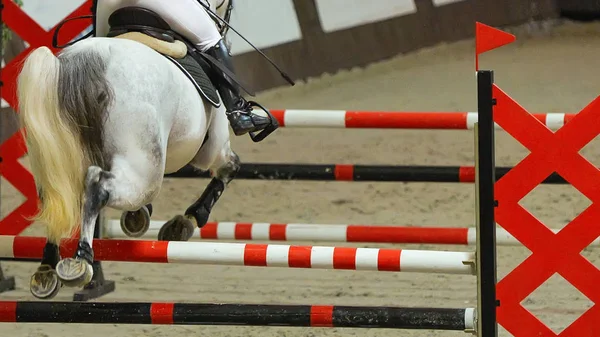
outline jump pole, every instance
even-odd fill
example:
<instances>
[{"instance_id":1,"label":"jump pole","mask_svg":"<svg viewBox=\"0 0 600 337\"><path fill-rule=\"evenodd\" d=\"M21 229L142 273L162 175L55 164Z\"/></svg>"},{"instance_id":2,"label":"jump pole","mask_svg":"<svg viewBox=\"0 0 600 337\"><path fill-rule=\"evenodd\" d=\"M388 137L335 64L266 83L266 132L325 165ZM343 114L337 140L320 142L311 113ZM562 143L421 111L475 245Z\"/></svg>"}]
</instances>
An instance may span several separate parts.
<instances>
[{"instance_id":1,"label":"jump pole","mask_svg":"<svg viewBox=\"0 0 600 337\"><path fill-rule=\"evenodd\" d=\"M422 329L471 331L475 324L475 309L378 307L309 305L219 304L169 303L130 302L122 303L44 302L14 302L2 301L0 305L0 322L19 323L66 323L188 325L265 326L353 328Z\"/></svg>"},{"instance_id":2,"label":"jump pole","mask_svg":"<svg viewBox=\"0 0 600 337\"><path fill-rule=\"evenodd\" d=\"M108 240L96 239L93 244L96 261L102 261L196 264L207 265L222 265L297 268L355 270L397 272L411 272L476 275L474 264L475 254L471 252L463 252L416 250L311 246L272 245L237 243L124 240ZM18 260L41 261L46 239L42 237L0 236L0 260ZM61 256L73 256L77 246L77 239L64 239L61 243Z\"/></svg>"},{"instance_id":3,"label":"jump pole","mask_svg":"<svg viewBox=\"0 0 600 337\"><path fill-rule=\"evenodd\" d=\"M387 111L357 111L335 110L290 110L272 110L271 112L282 127L305 128L364 128L387 129L440 129L463 130L472 130L479 117L477 112L409 112ZM574 114L570 113L537 113L532 115L551 129L557 129L561 127L573 118ZM494 125L495 129L502 130L498 125Z\"/></svg>"},{"instance_id":4,"label":"jump pole","mask_svg":"<svg viewBox=\"0 0 600 337\"><path fill-rule=\"evenodd\" d=\"M292 180L325 181L412 182L475 183L475 167L471 166L411 166L377 165L333 164L300 164L278 163L243 163L235 179L258 180ZM209 173L200 171L191 166L187 166L174 173L165 176L171 178L210 178ZM565 180L555 173L544 180L543 184L566 184ZM495 173L500 178L510 171L513 167L497 167Z\"/></svg>"},{"instance_id":5,"label":"jump pole","mask_svg":"<svg viewBox=\"0 0 600 337\"><path fill-rule=\"evenodd\" d=\"M386 243L399 244L440 244L474 246L476 242L476 227L424 227L376 225L342 224L306 224L294 223L284 224L280 223L210 222L200 229L196 228L192 239L212 240L275 241L299 242L303 241L318 242ZM131 239L121 229L119 220L111 219L104 222L103 233L105 239ZM496 235L497 246L521 246L523 245L504 229L496 228ZM140 239L156 239L161 226L168 221L152 220L149 229ZM600 237L589 246L600 246ZM552 229L555 234L561 229Z\"/></svg>"}]
</instances>

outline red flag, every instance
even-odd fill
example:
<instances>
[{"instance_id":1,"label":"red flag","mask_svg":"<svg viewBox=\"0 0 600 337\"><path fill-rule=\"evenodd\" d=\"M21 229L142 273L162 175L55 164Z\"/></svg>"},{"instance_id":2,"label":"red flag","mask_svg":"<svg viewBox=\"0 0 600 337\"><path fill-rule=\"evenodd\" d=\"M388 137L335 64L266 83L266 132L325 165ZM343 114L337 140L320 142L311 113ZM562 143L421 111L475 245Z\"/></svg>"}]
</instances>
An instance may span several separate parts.
<instances>
[{"instance_id":1,"label":"red flag","mask_svg":"<svg viewBox=\"0 0 600 337\"><path fill-rule=\"evenodd\" d=\"M486 52L491 50L513 42L516 40L516 37L513 35L492 27L481 23L476 21L476 70L479 70L478 59L479 55Z\"/></svg>"}]
</instances>

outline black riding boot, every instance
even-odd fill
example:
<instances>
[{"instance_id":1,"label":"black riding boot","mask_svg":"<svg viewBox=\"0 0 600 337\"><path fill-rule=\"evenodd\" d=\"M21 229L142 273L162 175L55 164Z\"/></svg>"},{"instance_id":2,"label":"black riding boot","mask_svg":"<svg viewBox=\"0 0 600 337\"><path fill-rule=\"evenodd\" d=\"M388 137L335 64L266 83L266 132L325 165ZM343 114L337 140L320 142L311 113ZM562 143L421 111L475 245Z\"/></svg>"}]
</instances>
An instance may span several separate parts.
<instances>
[{"instance_id":1,"label":"black riding boot","mask_svg":"<svg viewBox=\"0 0 600 337\"><path fill-rule=\"evenodd\" d=\"M240 91L234 81L230 80L231 84L227 81L221 78L218 88L222 101L226 108L226 113L231 126L235 135L239 136L251 132L261 131L270 126L276 125L276 121L272 121L270 117L265 117L252 113L252 105L241 96ZM208 50L207 53L216 59L234 73L234 68L232 62L231 57L223 40L221 40L216 46ZM223 77L228 77L224 73Z\"/></svg>"}]
</instances>

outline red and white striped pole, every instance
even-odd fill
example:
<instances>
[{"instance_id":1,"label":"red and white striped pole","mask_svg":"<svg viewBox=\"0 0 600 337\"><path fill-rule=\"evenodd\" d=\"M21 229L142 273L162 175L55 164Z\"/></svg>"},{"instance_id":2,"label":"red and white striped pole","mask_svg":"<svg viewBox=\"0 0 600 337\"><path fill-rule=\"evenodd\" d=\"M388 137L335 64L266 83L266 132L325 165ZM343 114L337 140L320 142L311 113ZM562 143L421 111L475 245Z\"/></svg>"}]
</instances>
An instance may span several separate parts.
<instances>
[{"instance_id":1,"label":"red and white striped pole","mask_svg":"<svg viewBox=\"0 0 600 337\"><path fill-rule=\"evenodd\" d=\"M325 128L367 128L420 129L441 129L472 130L478 119L478 112L404 112L382 111L357 111L335 110L275 110L271 111L282 127ZM574 114L566 113L535 113L535 117L551 129L558 129L573 118ZM495 129L502 130L497 124Z\"/></svg>"},{"instance_id":2,"label":"red and white striped pole","mask_svg":"<svg viewBox=\"0 0 600 337\"><path fill-rule=\"evenodd\" d=\"M130 240L109 240L95 239L93 245L96 260L104 261L200 264L268 267L361 270L399 272L413 272L475 275L474 265L475 253L468 252L434 251L314 246L270 245L258 244L201 242L152 241ZM9 259L40 259L47 239L39 237L11 236L0 236L0 258ZM77 239L66 239L61 242L61 256L73 256L77 246Z\"/></svg>"},{"instance_id":3,"label":"red and white striped pole","mask_svg":"<svg viewBox=\"0 0 600 337\"><path fill-rule=\"evenodd\" d=\"M224 222L209 222L201 229L196 229L193 238L211 240L281 241L296 242L345 242L368 243L421 244L443 244L472 246L476 244L476 228L428 227L415 227L368 225L340 224L308 224L246 223ZM103 234L105 238L127 238L126 234L121 230L119 220L107 220L103 228ZM498 228L497 233L497 246L519 246L523 245L505 230ZM148 232L141 238L146 239L157 239L160 228L166 221L152 220ZM591 244L600 247L600 237ZM556 233L559 229L553 229Z\"/></svg>"}]
</instances>

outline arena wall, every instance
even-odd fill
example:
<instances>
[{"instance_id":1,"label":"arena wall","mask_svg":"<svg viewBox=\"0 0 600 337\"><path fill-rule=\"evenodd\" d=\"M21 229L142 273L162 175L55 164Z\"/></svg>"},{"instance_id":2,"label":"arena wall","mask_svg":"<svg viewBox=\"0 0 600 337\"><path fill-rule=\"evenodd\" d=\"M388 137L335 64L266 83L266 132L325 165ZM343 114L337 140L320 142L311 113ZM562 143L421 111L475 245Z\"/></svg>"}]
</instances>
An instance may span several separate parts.
<instances>
[{"instance_id":1,"label":"arena wall","mask_svg":"<svg viewBox=\"0 0 600 337\"><path fill-rule=\"evenodd\" d=\"M266 17L254 16L251 23L234 16L232 23L243 27L244 34L249 40L262 42L263 51L295 79L303 79L357 66L361 66L439 43L456 41L474 36L475 20L497 27L517 25L534 20L541 20L558 17L559 11L556 0L399 0L364 1L360 0L260 0L261 4L269 5L263 11L270 9L270 17L277 17L278 25L273 25ZM255 90L259 91L286 84L279 75L256 51L251 51L244 41L236 37L230 32L237 70L243 80ZM242 0L238 0L237 15L248 16ZM265 34L275 35L270 44L264 41ZM279 4L270 6L274 1Z\"/></svg>"},{"instance_id":2,"label":"arena wall","mask_svg":"<svg viewBox=\"0 0 600 337\"><path fill-rule=\"evenodd\" d=\"M600 0L557 0L561 13L565 17L582 20L597 20L600 16Z\"/></svg>"}]
</instances>

